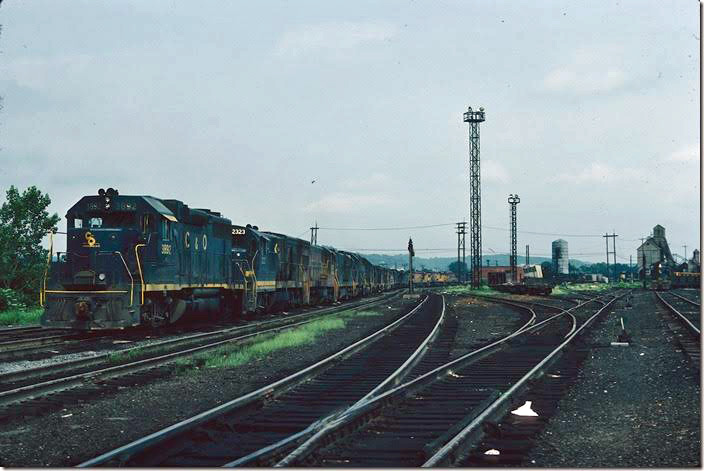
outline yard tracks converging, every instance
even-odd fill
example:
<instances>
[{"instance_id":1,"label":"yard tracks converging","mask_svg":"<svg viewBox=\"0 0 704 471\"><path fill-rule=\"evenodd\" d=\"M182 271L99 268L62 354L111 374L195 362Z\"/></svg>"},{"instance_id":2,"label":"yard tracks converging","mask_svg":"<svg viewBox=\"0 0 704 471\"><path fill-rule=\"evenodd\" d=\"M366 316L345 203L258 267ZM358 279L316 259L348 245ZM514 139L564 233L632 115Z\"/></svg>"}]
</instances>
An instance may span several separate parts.
<instances>
[{"instance_id":1,"label":"yard tracks converging","mask_svg":"<svg viewBox=\"0 0 704 471\"><path fill-rule=\"evenodd\" d=\"M276 462L276 466L345 466L364 467L403 466L446 466L456 464L484 437L486 427L500 419L531 384L560 358L563 350L614 302L615 297L607 296L606 304L595 311L587 307L588 301L522 329L500 340L450 362L362 404L358 404L330 419L327 424L306 442ZM572 315L579 323L575 330Z\"/></svg>"},{"instance_id":2,"label":"yard tracks converging","mask_svg":"<svg viewBox=\"0 0 704 471\"><path fill-rule=\"evenodd\" d=\"M153 379L170 372L173 360L222 346L244 341L264 333L271 333L303 325L318 319L322 316L375 305L386 301L398 295L398 292L376 298L279 318L219 330L212 332L199 333L121 350L117 352L106 353L30 369L24 369L0 375L0 415L6 418L33 415L67 403L74 403L78 400L92 397L104 389L115 387L119 378L127 378L130 382Z\"/></svg>"},{"instance_id":3,"label":"yard tracks converging","mask_svg":"<svg viewBox=\"0 0 704 471\"><path fill-rule=\"evenodd\" d=\"M123 464L133 466L218 466L290 437L290 443L295 445L297 437L305 437L314 429L319 419L356 401L367 400L398 384L418 365L426 353L436 348L445 349L447 335L444 331L445 305L443 297L431 295L408 313L385 327L328 357L289 376L234 400L100 456L81 465L87 466Z\"/></svg>"}]
</instances>

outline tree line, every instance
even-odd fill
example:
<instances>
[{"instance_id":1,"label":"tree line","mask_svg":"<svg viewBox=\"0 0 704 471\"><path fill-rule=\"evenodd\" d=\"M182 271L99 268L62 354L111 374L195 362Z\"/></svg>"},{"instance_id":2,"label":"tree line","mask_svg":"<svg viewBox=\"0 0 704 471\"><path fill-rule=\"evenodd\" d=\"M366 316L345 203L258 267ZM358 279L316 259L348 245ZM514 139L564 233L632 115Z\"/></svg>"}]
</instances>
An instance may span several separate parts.
<instances>
[{"instance_id":1,"label":"tree line","mask_svg":"<svg viewBox=\"0 0 704 471\"><path fill-rule=\"evenodd\" d=\"M49 253L42 245L43 238L51 231L56 231L60 217L55 212L52 216L46 211L51 202L49 195L32 186L21 192L13 185L6 192L6 199L0 208L0 311L34 306L38 305L40 285L43 279L47 264Z\"/></svg>"}]
</instances>

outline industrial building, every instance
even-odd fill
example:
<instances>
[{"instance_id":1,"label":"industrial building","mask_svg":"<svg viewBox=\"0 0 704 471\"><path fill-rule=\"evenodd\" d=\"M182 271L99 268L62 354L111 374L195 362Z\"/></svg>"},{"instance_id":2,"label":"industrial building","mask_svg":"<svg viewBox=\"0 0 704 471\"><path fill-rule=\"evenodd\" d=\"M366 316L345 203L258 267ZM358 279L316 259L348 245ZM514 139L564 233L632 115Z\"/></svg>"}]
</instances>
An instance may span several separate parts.
<instances>
[{"instance_id":1,"label":"industrial building","mask_svg":"<svg viewBox=\"0 0 704 471\"><path fill-rule=\"evenodd\" d=\"M658 224L653 229L653 234L646 239L637 249L637 261L639 271L642 271L645 261L645 272L646 276L650 276L650 268L654 263L659 262L671 266L676 266L665 235L665 228Z\"/></svg>"},{"instance_id":2,"label":"industrial building","mask_svg":"<svg viewBox=\"0 0 704 471\"><path fill-rule=\"evenodd\" d=\"M568 242L562 239L559 239L552 242L552 260L554 273L557 275L565 274L569 274Z\"/></svg>"},{"instance_id":3,"label":"industrial building","mask_svg":"<svg viewBox=\"0 0 704 471\"><path fill-rule=\"evenodd\" d=\"M523 282L524 276L524 267L520 266L516 266L516 274L517 280L512 280L512 266L487 266L481 268L481 280L491 286L508 282L519 283Z\"/></svg>"}]
</instances>

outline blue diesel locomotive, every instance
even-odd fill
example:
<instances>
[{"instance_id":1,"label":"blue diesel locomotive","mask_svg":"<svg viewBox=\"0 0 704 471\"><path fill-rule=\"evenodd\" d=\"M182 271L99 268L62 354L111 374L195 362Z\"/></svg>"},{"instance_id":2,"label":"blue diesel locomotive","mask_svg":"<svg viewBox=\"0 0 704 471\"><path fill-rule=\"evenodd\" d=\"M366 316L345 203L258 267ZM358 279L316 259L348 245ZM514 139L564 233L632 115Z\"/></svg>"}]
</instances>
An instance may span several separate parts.
<instances>
[{"instance_id":1,"label":"blue diesel locomotive","mask_svg":"<svg viewBox=\"0 0 704 471\"><path fill-rule=\"evenodd\" d=\"M401 272L373 265L357 254L311 244L303 240L272 232L259 231L257 227L233 225L230 220L211 210L190 208L181 201L143 196L123 196L112 188L81 199L67 211L67 249L50 262L40 295L44 311L40 322L47 327L82 329L110 329L146 325L156 326L175 322L184 315L207 316L235 316L262 311L269 312L287 307L327 303L389 289L401 285Z\"/></svg>"}]
</instances>

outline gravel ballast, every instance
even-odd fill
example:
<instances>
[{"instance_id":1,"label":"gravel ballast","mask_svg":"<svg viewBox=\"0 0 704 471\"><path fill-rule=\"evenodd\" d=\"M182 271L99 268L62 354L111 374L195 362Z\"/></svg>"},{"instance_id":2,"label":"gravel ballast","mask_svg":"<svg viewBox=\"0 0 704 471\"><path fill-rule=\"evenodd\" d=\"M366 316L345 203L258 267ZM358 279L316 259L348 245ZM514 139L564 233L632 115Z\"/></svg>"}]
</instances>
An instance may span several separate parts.
<instances>
[{"instance_id":1,"label":"gravel ballast","mask_svg":"<svg viewBox=\"0 0 704 471\"><path fill-rule=\"evenodd\" d=\"M372 309L384 314L376 316L361 316L348 322L344 332L338 330L326 333L324 339L312 345L281 350L237 368L215 368L189 372L144 384L128 387L82 404L71 405L47 415L13 423L0 433L0 464L7 466L72 466L203 411L228 401L283 377L319 360L378 329L381 325L409 310L414 302L396 300ZM512 309L480 300L468 300L464 298L456 312L450 305L447 314L457 316L458 325L456 354L460 354L479 339L491 338L505 333L510 327L519 325L521 316Z\"/></svg>"},{"instance_id":2,"label":"gravel ballast","mask_svg":"<svg viewBox=\"0 0 704 471\"><path fill-rule=\"evenodd\" d=\"M378 329L409 310L417 302L396 299L371 308L362 308L364 312L375 311L381 315L364 315L348 318L345 329L326 332L324 337L310 345L274 351L235 368L211 368L188 371L143 384L125 387L83 403L67 405L62 410L12 423L0 433L0 466L72 466L119 446L226 402L293 373L303 367L316 362Z\"/></svg>"},{"instance_id":3,"label":"gravel ballast","mask_svg":"<svg viewBox=\"0 0 704 471\"><path fill-rule=\"evenodd\" d=\"M700 372L684 354L662 318L667 315L651 292L636 291L633 297L633 308L626 308L624 302L619 302L614 313L609 313L604 321L590 337L591 353L585 361L577 382L560 401L557 413L551 417L524 465L541 467L598 468L627 467L701 467L701 433ZM620 317L624 319L626 329L632 339L629 347L610 346L621 330Z\"/></svg>"}]
</instances>

